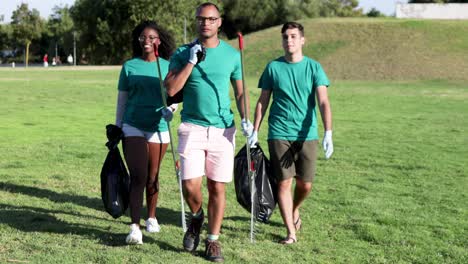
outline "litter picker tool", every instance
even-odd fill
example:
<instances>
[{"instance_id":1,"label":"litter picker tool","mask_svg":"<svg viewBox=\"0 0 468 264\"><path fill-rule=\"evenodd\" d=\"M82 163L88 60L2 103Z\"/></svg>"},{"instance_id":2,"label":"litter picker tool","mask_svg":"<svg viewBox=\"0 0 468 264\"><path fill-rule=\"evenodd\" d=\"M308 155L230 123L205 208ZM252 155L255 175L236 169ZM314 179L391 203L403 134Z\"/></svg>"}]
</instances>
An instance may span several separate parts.
<instances>
[{"instance_id":1,"label":"litter picker tool","mask_svg":"<svg viewBox=\"0 0 468 264\"><path fill-rule=\"evenodd\" d=\"M250 236L251 243L255 242L255 222L256 218L254 217L255 213L255 197L256 193L255 178L255 168L254 164L251 160L250 147L248 140L248 136L246 136L246 143L247 165L247 169L250 179L249 183L251 198ZM244 58L243 51L244 45L243 40L243 36L240 31L237 34L238 36L240 53L241 57L241 61L242 83L243 87L244 109L244 117L248 123L249 120L249 115L247 103L247 90L245 82Z\"/></svg>"},{"instance_id":2,"label":"litter picker tool","mask_svg":"<svg viewBox=\"0 0 468 264\"><path fill-rule=\"evenodd\" d=\"M178 160L176 158L173 142L173 139L170 125L170 121L167 121L168 129L169 133L171 150L174 163L174 167L176 174L178 182L179 190L180 194L181 210L181 215L182 227L184 232L187 230L185 216L184 201L182 189L182 182L180 174L180 168ZM164 107L167 108L167 97L165 89L163 84L160 64L159 59L158 46L155 42L153 45L154 51L156 58L157 70L159 78L161 95Z\"/></svg>"}]
</instances>

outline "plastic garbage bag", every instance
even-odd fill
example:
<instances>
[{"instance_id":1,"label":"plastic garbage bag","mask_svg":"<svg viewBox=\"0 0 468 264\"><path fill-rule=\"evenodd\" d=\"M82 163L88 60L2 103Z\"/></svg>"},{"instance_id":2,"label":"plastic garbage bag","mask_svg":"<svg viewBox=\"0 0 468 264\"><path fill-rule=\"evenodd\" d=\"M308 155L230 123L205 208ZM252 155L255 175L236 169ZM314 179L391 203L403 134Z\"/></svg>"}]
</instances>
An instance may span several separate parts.
<instances>
[{"instance_id":1,"label":"plastic garbage bag","mask_svg":"<svg viewBox=\"0 0 468 264\"><path fill-rule=\"evenodd\" d=\"M113 218L117 218L124 214L129 205L130 182L130 178L117 146L120 141L123 137L123 132L118 126L112 125L108 125L106 126L108 141L106 145L109 151L103 165L100 176L101 180L101 196L105 209Z\"/></svg>"},{"instance_id":2,"label":"plastic garbage bag","mask_svg":"<svg viewBox=\"0 0 468 264\"><path fill-rule=\"evenodd\" d=\"M258 220L265 223L269 220L276 206L277 200L277 182L270 171L270 163L259 144L255 147L250 149L251 162L253 163L255 174L255 179L254 210L254 217ZM236 154L234 162L234 178L237 202L250 213L251 211L251 194L249 184L250 181L247 169L247 154L246 145Z\"/></svg>"}]
</instances>

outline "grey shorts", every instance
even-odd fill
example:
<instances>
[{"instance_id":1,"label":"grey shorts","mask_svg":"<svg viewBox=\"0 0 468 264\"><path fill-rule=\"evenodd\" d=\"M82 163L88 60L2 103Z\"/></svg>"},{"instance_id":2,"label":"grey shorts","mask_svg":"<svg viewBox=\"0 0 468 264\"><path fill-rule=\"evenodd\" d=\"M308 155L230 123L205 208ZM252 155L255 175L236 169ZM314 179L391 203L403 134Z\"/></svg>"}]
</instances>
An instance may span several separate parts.
<instances>
[{"instance_id":1,"label":"grey shorts","mask_svg":"<svg viewBox=\"0 0 468 264\"><path fill-rule=\"evenodd\" d=\"M317 140L301 141L273 140L268 140L269 151L270 155L271 167L273 175L280 181L296 177L306 182L312 182L314 178L315 174L317 154Z\"/></svg>"}]
</instances>

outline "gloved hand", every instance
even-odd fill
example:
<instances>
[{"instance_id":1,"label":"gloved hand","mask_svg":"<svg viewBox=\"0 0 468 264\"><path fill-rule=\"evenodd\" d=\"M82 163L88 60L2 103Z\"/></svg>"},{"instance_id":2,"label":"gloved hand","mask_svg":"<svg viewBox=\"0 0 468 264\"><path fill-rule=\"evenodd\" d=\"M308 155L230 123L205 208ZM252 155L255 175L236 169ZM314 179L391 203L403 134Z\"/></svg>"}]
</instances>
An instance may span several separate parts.
<instances>
[{"instance_id":1,"label":"gloved hand","mask_svg":"<svg viewBox=\"0 0 468 264\"><path fill-rule=\"evenodd\" d=\"M252 123L248 120L242 119L241 124L243 135L248 137L251 136L251 135L253 131L253 127Z\"/></svg>"},{"instance_id":2,"label":"gloved hand","mask_svg":"<svg viewBox=\"0 0 468 264\"><path fill-rule=\"evenodd\" d=\"M253 131L253 133L248 138L248 144L249 144L251 148L255 148L258 141L258 135L257 131Z\"/></svg>"},{"instance_id":3,"label":"gloved hand","mask_svg":"<svg viewBox=\"0 0 468 264\"><path fill-rule=\"evenodd\" d=\"M173 116L172 108L171 107L167 107L162 109L161 108L161 113L162 117L167 121L165 122L170 122L172 120Z\"/></svg>"},{"instance_id":4,"label":"gloved hand","mask_svg":"<svg viewBox=\"0 0 468 264\"><path fill-rule=\"evenodd\" d=\"M197 53L202 51L202 46L200 44L196 44L192 46L190 50L190 57L188 61L190 63L194 65L196 65L198 61L198 58Z\"/></svg>"},{"instance_id":5,"label":"gloved hand","mask_svg":"<svg viewBox=\"0 0 468 264\"><path fill-rule=\"evenodd\" d=\"M322 144L325 154L325 158L328 159L330 158L334 150L333 148L332 135L332 131L330 130L326 130L328 131L325 131L323 139Z\"/></svg>"}]
</instances>

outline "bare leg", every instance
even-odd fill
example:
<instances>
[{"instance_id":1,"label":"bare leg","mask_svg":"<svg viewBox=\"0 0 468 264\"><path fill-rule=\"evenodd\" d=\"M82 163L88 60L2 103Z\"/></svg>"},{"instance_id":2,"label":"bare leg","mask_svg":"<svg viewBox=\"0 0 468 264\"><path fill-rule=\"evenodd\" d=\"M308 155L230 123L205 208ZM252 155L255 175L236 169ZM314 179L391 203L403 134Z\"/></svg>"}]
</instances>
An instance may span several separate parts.
<instances>
[{"instance_id":1,"label":"bare leg","mask_svg":"<svg viewBox=\"0 0 468 264\"><path fill-rule=\"evenodd\" d=\"M148 143L149 151L149 160L148 177L146 185L146 199L148 211L148 218L156 218L156 208L158 199L159 189L159 171L160 165L169 144Z\"/></svg>"},{"instance_id":2,"label":"bare leg","mask_svg":"<svg viewBox=\"0 0 468 264\"><path fill-rule=\"evenodd\" d=\"M283 180L278 183L278 201L283 221L287 229L288 237L296 238L295 229L293 221L293 214L292 216L293 208L293 202L291 190L292 178L290 179Z\"/></svg>"},{"instance_id":3,"label":"bare leg","mask_svg":"<svg viewBox=\"0 0 468 264\"><path fill-rule=\"evenodd\" d=\"M194 214L198 212L201 209L202 205L202 194L201 190L202 180L202 177L186 180L183 180L182 185L183 183L183 190L185 199L190 208L191 212Z\"/></svg>"},{"instance_id":4,"label":"bare leg","mask_svg":"<svg viewBox=\"0 0 468 264\"><path fill-rule=\"evenodd\" d=\"M209 179L207 179L207 183L209 195L208 210L208 234L219 235L224 215L225 205L225 183L221 182L217 182Z\"/></svg>"},{"instance_id":5,"label":"bare leg","mask_svg":"<svg viewBox=\"0 0 468 264\"><path fill-rule=\"evenodd\" d=\"M143 194L145 186L147 180L148 170L148 151L147 142L145 138L141 137L126 137L123 142L124 142L124 151L125 159L129 169L130 173L131 180L130 199L130 211L131 219L132 223L139 225L140 221L140 215L141 209L143 205Z\"/></svg>"},{"instance_id":6,"label":"bare leg","mask_svg":"<svg viewBox=\"0 0 468 264\"><path fill-rule=\"evenodd\" d=\"M299 209L306 197L308 196L312 189L312 183L310 182L305 182L302 180L298 178L296 178L296 184L294 192L293 213L294 225L298 221L300 216Z\"/></svg>"}]
</instances>

